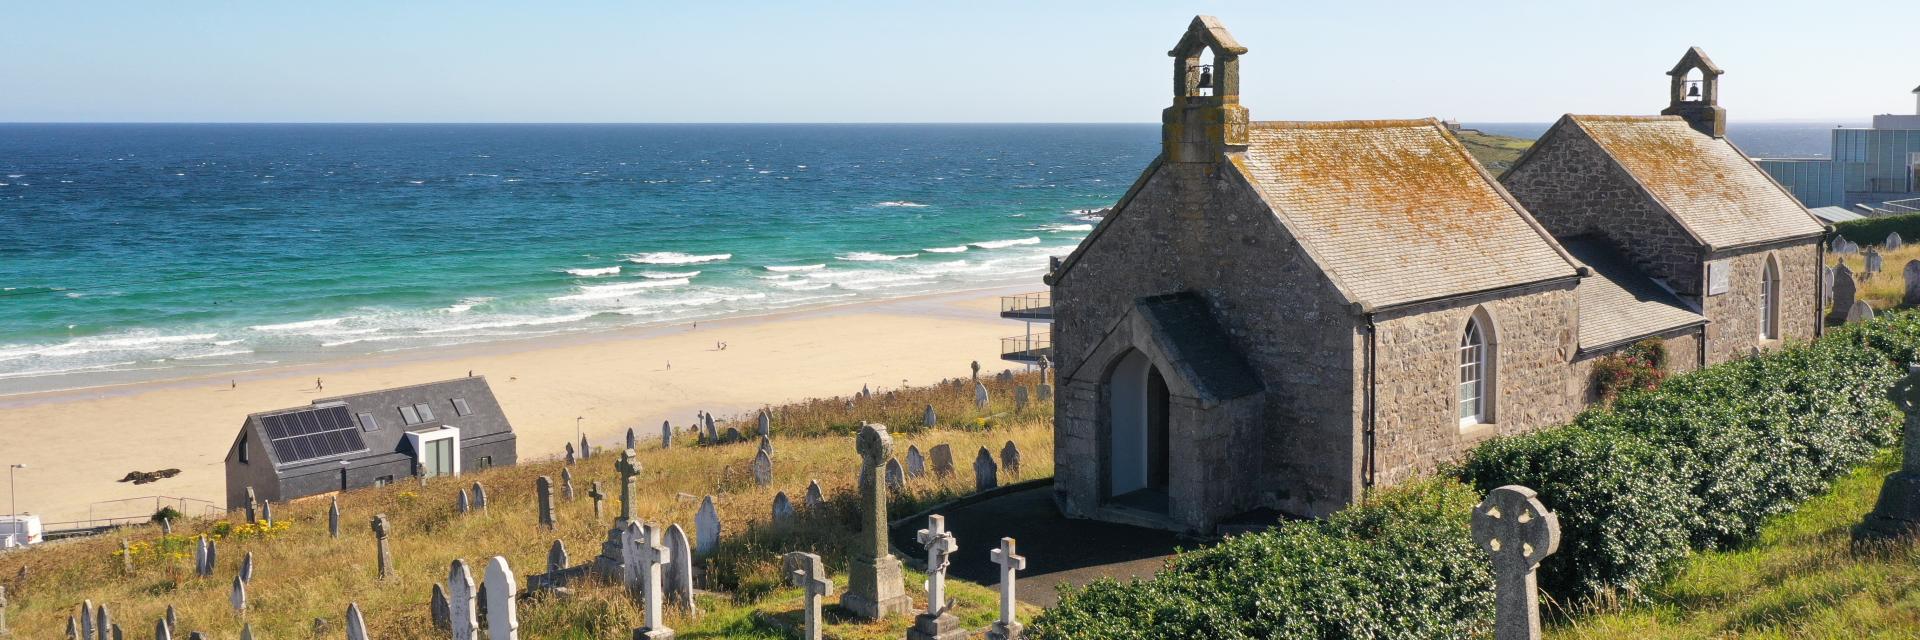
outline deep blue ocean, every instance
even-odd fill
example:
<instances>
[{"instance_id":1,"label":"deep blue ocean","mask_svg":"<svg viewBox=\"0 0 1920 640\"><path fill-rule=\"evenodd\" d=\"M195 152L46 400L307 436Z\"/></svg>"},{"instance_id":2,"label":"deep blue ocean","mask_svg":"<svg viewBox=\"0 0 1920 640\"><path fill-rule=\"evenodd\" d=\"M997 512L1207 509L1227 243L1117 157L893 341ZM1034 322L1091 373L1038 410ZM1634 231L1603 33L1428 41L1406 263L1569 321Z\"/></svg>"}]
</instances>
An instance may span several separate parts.
<instances>
[{"instance_id":1,"label":"deep blue ocean","mask_svg":"<svg viewBox=\"0 0 1920 640\"><path fill-rule=\"evenodd\" d=\"M372 352L699 319L1023 282L1037 284L1050 255L1067 254L1093 226L1085 211L1112 204L1158 151L1157 125L15 125L0 125L0 394ZM1824 155L1826 127L1790 125L1777 131L1734 128L1732 136L1756 155ZM1547 125L1484 125L1491 132L1537 135Z\"/></svg>"}]
</instances>

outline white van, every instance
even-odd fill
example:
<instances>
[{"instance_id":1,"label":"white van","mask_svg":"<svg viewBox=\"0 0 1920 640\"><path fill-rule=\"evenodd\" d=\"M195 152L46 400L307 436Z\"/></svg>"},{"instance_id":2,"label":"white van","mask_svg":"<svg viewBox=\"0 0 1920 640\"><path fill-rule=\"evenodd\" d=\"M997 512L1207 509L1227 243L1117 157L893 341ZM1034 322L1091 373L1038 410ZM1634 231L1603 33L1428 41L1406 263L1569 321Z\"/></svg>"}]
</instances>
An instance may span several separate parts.
<instances>
[{"instance_id":1,"label":"white van","mask_svg":"<svg viewBox=\"0 0 1920 640\"><path fill-rule=\"evenodd\" d=\"M0 549L20 547L44 542L41 518L36 515L21 514L12 516L0 516Z\"/></svg>"}]
</instances>

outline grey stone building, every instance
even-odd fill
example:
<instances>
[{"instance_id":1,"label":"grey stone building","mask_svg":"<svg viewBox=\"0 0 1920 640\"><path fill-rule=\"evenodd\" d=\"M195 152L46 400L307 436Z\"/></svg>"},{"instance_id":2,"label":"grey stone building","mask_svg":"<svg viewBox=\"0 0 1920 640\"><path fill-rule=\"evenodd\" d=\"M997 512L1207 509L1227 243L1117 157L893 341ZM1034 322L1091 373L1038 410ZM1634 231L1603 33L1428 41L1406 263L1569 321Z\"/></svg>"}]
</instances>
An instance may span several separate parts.
<instances>
[{"instance_id":1,"label":"grey stone building","mask_svg":"<svg viewBox=\"0 0 1920 640\"><path fill-rule=\"evenodd\" d=\"M516 462L516 435L484 378L477 376L312 401L311 405L249 414L225 457L228 509L245 507L248 486L254 488L257 498L279 502L348 489L383 485L414 476L452 475Z\"/></svg>"},{"instance_id":2,"label":"grey stone building","mask_svg":"<svg viewBox=\"0 0 1920 640\"><path fill-rule=\"evenodd\" d=\"M1223 520L1259 507L1314 517L1345 507L1373 486L1393 484L1425 471L1488 438L1562 423L1591 401L1591 361L1644 338L1666 339L1673 351L1695 355L1712 316L1641 269L1633 247L1586 235L1563 243L1475 161L1440 121L1253 122L1239 100L1239 58L1247 52L1214 18L1198 16L1172 51L1173 105L1163 111L1163 150L1086 240L1048 274L1054 315L1056 500L1067 515L1191 531L1210 531ZM1798 304L1812 305L1818 292L1781 287Z\"/></svg>"}]
</instances>

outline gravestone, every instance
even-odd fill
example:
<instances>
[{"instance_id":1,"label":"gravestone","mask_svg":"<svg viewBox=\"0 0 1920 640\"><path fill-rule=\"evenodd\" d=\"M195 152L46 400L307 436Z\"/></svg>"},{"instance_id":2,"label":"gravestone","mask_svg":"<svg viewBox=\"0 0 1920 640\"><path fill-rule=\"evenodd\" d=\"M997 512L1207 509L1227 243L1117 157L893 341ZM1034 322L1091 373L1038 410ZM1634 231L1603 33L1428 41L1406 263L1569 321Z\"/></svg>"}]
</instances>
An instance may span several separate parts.
<instances>
[{"instance_id":1,"label":"gravestone","mask_svg":"<svg viewBox=\"0 0 1920 640\"><path fill-rule=\"evenodd\" d=\"M1880 253L1875 248L1868 248L1865 254L1864 263L1864 272L1866 277L1870 278L1881 271L1883 266L1883 259Z\"/></svg>"},{"instance_id":2,"label":"gravestone","mask_svg":"<svg viewBox=\"0 0 1920 640\"><path fill-rule=\"evenodd\" d=\"M976 492L993 489L998 486L997 467L991 453L985 447L981 447L978 451L973 467L976 478Z\"/></svg>"},{"instance_id":3,"label":"gravestone","mask_svg":"<svg viewBox=\"0 0 1920 640\"><path fill-rule=\"evenodd\" d=\"M163 536L169 536L173 534L173 527L171 518L164 517L160 519L160 524Z\"/></svg>"},{"instance_id":4,"label":"gravestone","mask_svg":"<svg viewBox=\"0 0 1920 640\"><path fill-rule=\"evenodd\" d=\"M781 524L791 519L794 514L794 510L787 494L782 491L777 493L772 502L771 511L771 522L776 525Z\"/></svg>"},{"instance_id":5,"label":"gravestone","mask_svg":"<svg viewBox=\"0 0 1920 640\"><path fill-rule=\"evenodd\" d=\"M950 605L945 595L944 583L950 562L950 556L958 551L956 538L945 529L943 515L931 515L928 519L928 527L917 532L916 539L926 550L927 584L927 605L925 611L916 617L907 634L907 640L965 640L967 633L958 620L950 611Z\"/></svg>"},{"instance_id":6,"label":"gravestone","mask_svg":"<svg viewBox=\"0 0 1920 640\"><path fill-rule=\"evenodd\" d=\"M244 614L246 609L247 602L246 587L246 582L236 576L231 585L229 599L230 605L236 613ZM104 604L102 609L104 612Z\"/></svg>"},{"instance_id":7,"label":"gravestone","mask_svg":"<svg viewBox=\"0 0 1920 640\"><path fill-rule=\"evenodd\" d=\"M178 626L178 617L177 612L173 605L169 604L165 610L163 620L170 629Z\"/></svg>"},{"instance_id":8,"label":"gravestone","mask_svg":"<svg viewBox=\"0 0 1920 640\"><path fill-rule=\"evenodd\" d=\"M904 471L897 459L889 458L886 463L885 476L886 484L890 493L905 493L905 478Z\"/></svg>"},{"instance_id":9,"label":"gravestone","mask_svg":"<svg viewBox=\"0 0 1920 640\"><path fill-rule=\"evenodd\" d=\"M556 539L550 547L547 557L546 571L549 576L556 576L565 570L570 565L568 553L562 540Z\"/></svg>"},{"instance_id":10,"label":"gravestone","mask_svg":"<svg viewBox=\"0 0 1920 640\"><path fill-rule=\"evenodd\" d=\"M121 541L121 549L119 553L121 557L122 571L127 574L133 573L134 569L133 553L131 549L129 541L123 538Z\"/></svg>"},{"instance_id":11,"label":"gravestone","mask_svg":"<svg viewBox=\"0 0 1920 640\"><path fill-rule=\"evenodd\" d=\"M1834 267L1823 266L1821 272L1822 276L1821 285L1821 309L1824 311L1827 307L1831 305L1833 299Z\"/></svg>"},{"instance_id":12,"label":"gravestone","mask_svg":"<svg viewBox=\"0 0 1920 640\"><path fill-rule=\"evenodd\" d=\"M517 587L515 576L504 557L495 556L489 562L485 572L486 612L489 640L518 640Z\"/></svg>"},{"instance_id":13,"label":"gravestone","mask_svg":"<svg viewBox=\"0 0 1920 640\"><path fill-rule=\"evenodd\" d=\"M1882 245L1889 251L1898 249L1904 246L1904 240L1897 232L1890 232Z\"/></svg>"},{"instance_id":14,"label":"gravestone","mask_svg":"<svg viewBox=\"0 0 1920 640\"><path fill-rule=\"evenodd\" d=\"M536 481L538 520L541 527L547 530L552 530L556 527L553 501L552 482L549 476L539 476Z\"/></svg>"},{"instance_id":15,"label":"gravestone","mask_svg":"<svg viewBox=\"0 0 1920 640\"><path fill-rule=\"evenodd\" d=\"M603 543L601 553L594 560L595 571L605 578L611 578L623 574L624 540L626 525L635 518L634 494L636 489L638 474L643 471L643 465L638 461L634 450L628 449L622 451L614 466L621 475L620 484L620 510L616 516L614 524Z\"/></svg>"},{"instance_id":16,"label":"gravestone","mask_svg":"<svg viewBox=\"0 0 1920 640\"><path fill-rule=\"evenodd\" d=\"M580 438L580 459L585 460L590 459L592 454L590 445L586 436L583 434Z\"/></svg>"},{"instance_id":17,"label":"gravestone","mask_svg":"<svg viewBox=\"0 0 1920 640\"><path fill-rule=\"evenodd\" d=\"M673 432L669 422L663 421L661 432L661 449L667 449L671 447Z\"/></svg>"},{"instance_id":18,"label":"gravestone","mask_svg":"<svg viewBox=\"0 0 1920 640\"><path fill-rule=\"evenodd\" d=\"M936 412L931 404L926 404L923 414L923 426L927 428L933 428L938 425Z\"/></svg>"},{"instance_id":19,"label":"gravestone","mask_svg":"<svg viewBox=\"0 0 1920 640\"><path fill-rule=\"evenodd\" d=\"M564 460L566 465L571 466L576 464L576 454L574 446L570 441L565 446L565 455Z\"/></svg>"},{"instance_id":20,"label":"gravestone","mask_svg":"<svg viewBox=\"0 0 1920 640\"><path fill-rule=\"evenodd\" d=\"M625 444L624 448L631 449L637 449L637 441L636 434L633 428L629 427L626 431ZM663 432L670 436L671 430L670 425L665 421L663 421ZM667 443L663 442L662 448L666 448Z\"/></svg>"},{"instance_id":21,"label":"gravestone","mask_svg":"<svg viewBox=\"0 0 1920 640\"><path fill-rule=\"evenodd\" d=\"M722 443L729 444L740 442L744 439L741 433L737 427L729 427L725 434Z\"/></svg>"},{"instance_id":22,"label":"gravestone","mask_svg":"<svg viewBox=\"0 0 1920 640\"><path fill-rule=\"evenodd\" d=\"M1850 268L1843 263L1835 267L1831 312L1827 319L1828 324L1840 324L1845 322L1847 316L1854 305L1857 286Z\"/></svg>"},{"instance_id":23,"label":"gravestone","mask_svg":"<svg viewBox=\"0 0 1920 640\"><path fill-rule=\"evenodd\" d=\"M435 629L451 633L451 619L450 606L445 589L437 582L432 585L429 604L431 623Z\"/></svg>"},{"instance_id":24,"label":"gravestone","mask_svg":"<svg viewBox=\"0 0 1920 640\"><path fill-rule=\"evenodd\" d=\"M207 568L208 541L203 533L196 541L193 551L194 569L196 576L203 577L210 575Z\"/></svg>"},{"instance_id":25,"label":"gravestone","mask_svg":"<svg viewBox=\"0 0 1920 640\"><path fill-rule=\"evenodd\" d=\"M270 500L263 500L261 504L262 511L261 516L262 523L263 522L270 525L274 520L272 510L272 504Z\"/></svg>"},{"instance_id":26,"label":"gravestone","mask_svg":"<svg viewBox=\"0 0 1920 640\"><path fill-rule=\"evenodd\" d=\"M885 461L892 457L892 440L883 424L864 424L856 440L862 462L859 480L861 499L861 531L855 542L849 562L849 591L842 599L842 605L862 619L875 620L906 613L912 605L905 592L901 562L888 552L887 490L882 477Z\"/></svg>"},{"instance_id":27,"label":"gravestone","mask_svg":"<svg viewBox=\"0 0 1920 640\"><path fill-rule=\"evenodd\" d=\"M599 481L592 481L588 494L593 503L593 511L596 522L603 519L603 502L607 495L603 492Z\"/></svg>"},{"instance_id":28,"label":"gravestone","mask_svg":"<svg viewBox=\"0 0 1920 640\"><path fill-rule=\"evenodd\" d=\"M254 572L254 554L250 551L245 554L239 571L238 578L244 582L250 582Z\"/></svg>"},{"instance_id":29,"label":"gravestone","mask_svg":"<svg viewBox=\"0 0 1920 640\"><path fill-rule=\"evenodd\" d=\"M695 613L695 602L693 598L693 574L692 545L683 529L676 523L668 526L663 536L663 544L667 547L669 558L663 579L663 585L668 601L688 613Z\"/></svg>"},{"instance_id":30,"label":"gravestone","mask_svg":"<svg viewBox=\"0 0 1920 640\"><path fill-rule=\"evenodd\" d=\"M770 432L771 420L769 412L764 409L758 413L757 420L757 434L764 439L770 437Z\"/></svg>"},{"instance_id":31,"label":"gravestone","mask_svg":"<svg viewBox=\"0 0 1920 640\"><path fill-rule=\"evenodd\" d=\"M1878 537L1909 536L1920 532L1920 365L1909 364L1907 374L1889 389L1888 398L1904 413L1903 432L1904 459L1900 470L1886 477L1874 509L1866 518L1859 531L1862 535Z\"/></svg>"},{"instance_id":32,"label":"gravestone","mask_svg":"<svg viewBox=\"0 0 1920 640\"><path fill-rule=\"evenodd\" d=\"M905 471L908 478L919 478L924 476L926 472L925 465L925 458L917 447L917 445L910 445L906 456Z\"/></svg>"},{"instance_id":33,"label":"gravestone","mask_svg":"<svg viewBox=\"0 0 1920 640\"><path fill-rule=\"evenodd\" d=\"M85 599L81 605L79 614L81 637L84 640L92 640L96 637L94 633L94 622L93 605L90 599Z\"/></svg>"},{"instance_id":34,"label":"gravestone","mask_svg":"<svg viewBox=\"0 0 1920 640\"><path fill-rule=\"evenodd\" d=\"M805 640L822 640L823 621L821 607L822 599L832 594L833 585L818 555L801 552L790 552L784 557L783 565L789 576L792 584L803 588L804 598Z\"/></svg>"},{"instance_id":35,"label":"gravestone","mask_svg":"<svg viewBox=\"0 0 1920 640\"><path fill-rule=\"evenodd\" d=\"M1010 478L1016 478L1020 477L1021 455L1017 445L1009 439L1000 451L1000 465Z\"/></svg>"},{"instance_id":36,"label":"gravestone","mask_svg":"<svg viewBox=\"0 0 1920 640\"><path fill-rule=\"evenodd\" d=\"M1556 551L1560 540L1559 524L1556 515L1546 509L1531 489L1516 484L1495 488L1472 512L1471 528L1474 541L1491 555L1496 591L1495 640L1537 640L1541 635L1535 569L1542 560Z\"/></svg>"},{"instance_id":37,"label":"gravestone","mask_svg":"<svg viewBox=\"0 0 1920 640\"><path fill-rule=\"evenodd\" d=\"M114 625L105 602L103 601L96 609L96 621L94 626L95 632L100 640L110 640L110 632ZM244 597L241 602L244 604Z\"/></svg>"},{"instance_id":38,"label":"gravestone","mask_svg":"<svg viewBox=\"0 0 1920 640\"><path fill-rule=\"evenodd\" d=\"M483 486L478 481L472 484L472 505L475 510L486 511L488 504L487 495Z\"/></svg>"},{"instance_id":39,"label":"gravestone","mask_svg":"<svg viewBox=\"0 0 1920 640\"><path fill-rule=\"evenodd\" d=\"M370 521L370 526L376 539L378 574L381 579L388 579L394 577L394 570L388 538L390 533L390 528L387 517L383 514L376 514Z\"/></svg>"},{"instance_id":40,"label":"gravestone","mask_svg":"<svg viewBox=\"0 0 1920 640\"><path fill-rule=\"evenodd\" d=\"M451 562L448 578L449 608L452 636L456 640L477 640L478 631L480 627L477 608L477 595L474 581L468 568L463 559L456 559Z\"/></svg>"},{"instance_id":41,"label":"gravestone","mask_svg":"<svg viewBox=\"0 0 1920 640\"><path fill-rule=\"evenodd\" d=\"M1907 307L1920 306L1920 260L1910 260L1903 268L1903 293L1901 305Z\"/></svg>"},{"instance_id":42,"label":"gravestone","mask_svg":"<svg viewBox=\"0 0 1920 640\"><path fill-rule=\"evenodd\" d=\"M942 443L931 448L930 452L931 464L933 473L937 479L944 479L953 475L954 469L951 448L948 444Z\"/></svg>"},{"instance_id":43,"label":"gravestone","mask_svg":"<svg viewBox=\"0 0 1920 640\"><path fill-rule=\"evenodd\" d=\"M1874 320L1875 314L1874 310L1865 300L1856 300L1844 321L1849 324Z\"/></svg>"},{"instance_id":44,"label":"gravestone","mask_svg":"<svg viewBox=\"0 0 1920 640\"><path fill-rule=\"evenodd\" d=\"M172 636L171 629L166 620L156 620L154 634L155 640L172 640ZM67 636L69 640L74 640L73 618L68 618L68 631Z\"/></svg>"},{"instance_id":45,"label":"gravestone","mask_svg":"<svg viewBox=\"0 0 1920 640\"><path fill-rule=\"evenodd\" d=\"M350 602L345 615L345 627L347 640L369 640L363 615L356 603ZM196 631L195 635L199 635Z\"/></svg>"},{"instance_id":46,"label":"gravestone","mask_svg":"<svg viewBox=\"0 0 1920 640\"><path fill-rule=\"evenodd\" d=\"M1027 410L1029 402L1029 392L1025 386L1017 386L1014 391L1015 407L1016 412L1023 412Z\"/></svg>"},{"instance_id":47,"label":"gravestone","mask_svg":"<svg viewBox=\"0 0 1920 640\"><path fill-rule=\"evenodd\" d=\"M456 494L456 502L455 507L457 513L464 514L469 513L471 509L468 493L465 488L460 488Z\"/></svg>"},{"instance_id":48,"label":"gravestone","mask_svg":"<svg viewBox=\"0 0 1920 640\"><path fill-rule=\"evenodd\" d=\"M705 414L703 417L708 437L710 441L718 441L719 433L711 414Z\"/></svg>"},{"instance_id":49,"label":"gravestone","mask_svg":"<svg viewBox=\"0 0 1920 640\"><path fill-rule=\"evenodd\" d=\"M696 550L700 556L707 557L712 556L719 546L721 535L721 524L715 508L713 496L707 495L703 500L696 514L695 521L697 543Z\"/></svg>"},{"instance_id":50,"label":"gravestone","mask_svg":"<svg viewBox=\"0 0 1920 640\"><path fill-rule=\"evenodd\" d=\"M1052 397L1052 386L1049 379L1049 370L1052 366L1049 357L1043 356L1038 360L1038 365L1040 372L1040 382L1036 386L1036 401L1043 403L1051 402Z\"/></svg>"},{"instance_id":51,"label":"gravestone","mask_svg":"<svg viewBox=\"0 0 1920 640\"><path fill-rule=\"evenodd\" d=\"M974 392L974 405L977 411L985 411L989 403L989 396L987 388L982 383L976 382Z\"/></svg>"},{"instance_id":52,"label":"gravestone","mask_svg":"<svg viewBox=\"0 0 1920 640\"><path fill-rule=\"evenodd\" d=\"M764 453L770 457L773 455L773 447L770 438L766 436L761 436L759 442L758 451Z\"/></svg>"},{"instance_id":53,"label":"gravestone","mask_svg":"<svg viewBox=\"0 0 1920 640\"><path fill-rule=\"evenodd\" d=\"M329 508L328 519L329 534L331 538L338 539L340 532L340 525L341 515L337 501L337 497L333 497Z\"/></svg>"},{"instance_id":54,"label":"gravestone","mask_svg":"<svg viewBox=\"0 0 1920 640\"><path fill-rule=\"evenodd\" d=\"M574 488L573 476L570 469L563 467L561 477L561 485L562 497L571 503L576 498Z\"/></svg>"},{"instance_id":55,"label":"gravestone","mask_svg":"<svg viewBox=\"0 0 1920 640\"><path fill-rule=\"evenodd\" d=\"M636 640L669 640L674 637L674 631L665 625L662 608L663 584L663 565L672 562L667 547L661 544L661 529L657 527L646 527L628 546L628 555L623 562L629 567L639 567L640 590L644 600L645 627L634 630L632 637Z\"/></svg>"},{"instance_id":56,"label":"gravestone","mask_svg":"<svg viewBox=\"0 0 1920 640\"><path fill-rule=\"evenodd\" d=\"M817 480L811 480L804 496L804 505L809 509L816 509L820 507L824 504L824 498L822 489Z\"/></svg>"},{"instance_id":57,"label":"gravestone","mask_svg":"<svg viewBox=\"0 0 1920 640\"><path fill-rule=\"evenodd\" d=\"M1012 640L1022 637L1023 625L1016 620L1016 585L1018 571L1025 570L1028 565L1024 557L1016 554L1016 543L1013 538L1003 537L1000 542L1000 546L990 552L990 562L999 565L1000 580L999 589L999 618L991 625L986 636L990 640Z\"/></svg>"},{"instance_id":58,"label":"gravestone","mask_svg":"<svg viewBox=\"0 0 1920 640\"><path fill-rule=\"evenodd\" d=\"M257 514L256 510L258 501L254 487L248 485L245 489L245 501L244 510L246 523L251 524L257 523Z\"/></svg>"},{"instance_id":59,"label":"gravestone","mask_svg":"<svg viewBox=\"0 0 1920 640\"><path fill-rule=\"evenodd\" d=\"M772 483L773 475L772 462L766 451L762 450L756 453L751 469L756 484L763 487L768 486Z\"/></svg>"}]
</instances>

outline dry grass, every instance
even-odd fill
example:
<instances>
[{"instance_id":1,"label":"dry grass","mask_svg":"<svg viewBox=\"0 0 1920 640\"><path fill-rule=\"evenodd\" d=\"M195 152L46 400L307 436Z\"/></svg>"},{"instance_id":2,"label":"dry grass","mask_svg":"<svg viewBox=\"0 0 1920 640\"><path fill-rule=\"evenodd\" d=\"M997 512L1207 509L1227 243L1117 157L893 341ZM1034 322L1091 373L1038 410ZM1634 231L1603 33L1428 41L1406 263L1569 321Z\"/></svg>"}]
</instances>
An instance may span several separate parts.
<instances>
[{"instance_id":1,"label":"dry grass","mask_svg":"<svg viewBox=\"0 0 1920 640\"><path fill-rule=\"evenodd\" d=\"M1843 256L1833 256L1848 265L1860 283L1858 298L1866 301L1878 311L1899 306L1904 292L1904 278L1902 272L1908 261L1920 259L1920 244L1907 244L1896 250L1882 252L1882 270L1870 278L1864 277L1865 269L1864 247L1861 253Z\"/></svg>"},{"instance_id":2,"label":"dry grass","mask_svg":"<svg viewBox=\"0 0 1920 640\"><path fill-rule=\"evenodd\" d=\"M410 483L340 494L343 536L335 541L326 535L326 498L275 506L279 526L262 535L220 519L182 522L167 540L151 525L0 556L0 578L9 589L11 625L32 638L56 635L82 599L108 603L125 631L145 638L170 603L183 619L177 635L197 629L216 637L237 637L243 621L227 605L228 588L245 553L255 554L257 571L249 586L250 606L245 618L259 637L307 637L316 618L326 619L337 636L348 600L359 602L375 638L425 638L434 636L426 606L432 583L444 581L450 560L464 557L476 571L493 555L505 556L520 578L544 570L547 549L556 538L565 542L575 565L596 555L617 510L616 452L601 449L573 469L577 500L557 504L559 526L550 533L537 527L534 480L544 474L557 480L563 463L546 459L419 485ZM786 615L799 609L798 591L782 585L777 555L794 549L820 553L843 588L847 545L852 538L857 456L850 433L858 421L886 417L896 428L896 455L904 457L908 445L951 444L958 472L946 481L917 480L894 503L893 517L972 490L972 454L983 446L995 451L1011 439L1023 450L1024 479L1052 475L1050 406L1015 415L1002 385L996 385L995 402L984 416L970 410L971 392L955 386L899 390L890 401L880 392L848 411L843 398L775 408L775 481L770 488L755 487L748 469L757 445L753 442L717 446L658 448L658 434L642 439L638 458L644 468L635 502L637 515L650 522L677 522L690 533L701 496L714 494L727 539L707 566L721 592L701 599L705 616L669 622L685 637L782 637L754 619L753 610ZM522 638L623 638L642 622L640 613L616 586L589 583L568 600L539 599L521 605ZM783 489L798 506L810 479L821 482L829 504L776 528L768 528L772 498ZM377 512L390 517L398 577L379 580L368 519ZM219 566L212 580L192 577L189 539L216 529L230 532L219 544ZM993 594L977 586L955 585L959 614L977 627L991 617ZM910 620L896 619L880 625L834 624L838 638L899 637ZM489 511L462 516L453 511L456 491L476 480L488 487ZM122 538L146 545L132 574L123 573L117 553ZM597 479L609 494L605 520L595 521L587 489ZM919 412L929 402L940 410L945 424L972 428L919 429ZM909 592L921 597L919 576L908 577ZM541 458L550 452L521 451L524 458Z\"/></svg>"}]
</instances>

